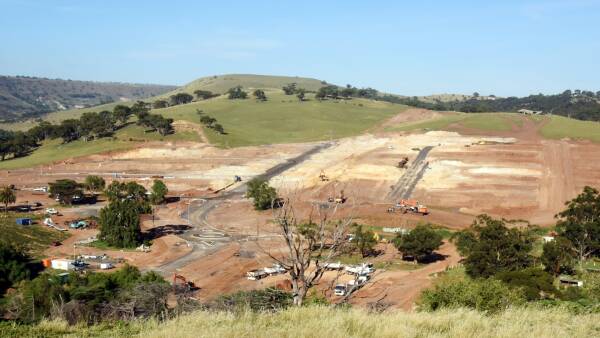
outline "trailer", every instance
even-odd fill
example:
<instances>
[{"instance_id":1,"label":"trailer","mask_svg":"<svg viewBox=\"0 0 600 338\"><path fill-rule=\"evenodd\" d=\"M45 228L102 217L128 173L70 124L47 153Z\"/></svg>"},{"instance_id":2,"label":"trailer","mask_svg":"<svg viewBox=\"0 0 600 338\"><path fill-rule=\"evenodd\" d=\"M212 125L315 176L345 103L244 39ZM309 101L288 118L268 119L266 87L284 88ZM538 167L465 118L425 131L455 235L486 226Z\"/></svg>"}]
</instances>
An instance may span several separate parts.
<instances>
[{"instance_id":1,"label":"trailer","mask_svg":"<svg viewBox=\"0 0 600 338\"><path fill-rule=\"evenodd\" d=\"M53 259L51 262L51 268L58 270L64 270L66 271L75 270L74 260L66 259Z\"/></svg>"},{"instance_id":2,"label":"trailer","mask_svg":"<svg viewBox=\"0 0 600 338\"><path fill-rule=\"evenodd\" d=\"M25 226L26 225L32 225L32 219L30 218L17 218L16 220L16 224L19 225Z\"/></svg>"}]
</instances>

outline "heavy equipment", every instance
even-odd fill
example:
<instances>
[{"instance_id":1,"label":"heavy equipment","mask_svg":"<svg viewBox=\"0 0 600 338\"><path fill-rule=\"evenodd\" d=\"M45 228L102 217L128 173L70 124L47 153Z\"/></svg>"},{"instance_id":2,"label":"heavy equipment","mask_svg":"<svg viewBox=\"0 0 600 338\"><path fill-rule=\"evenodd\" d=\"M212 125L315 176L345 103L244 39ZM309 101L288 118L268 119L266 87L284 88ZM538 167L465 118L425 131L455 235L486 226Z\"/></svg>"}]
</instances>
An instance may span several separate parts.
<instances>
[{"instance_id":1,"label":"heavy equipment","mask_svg":"<svg viewBox=\"0 0 600 338\"><path fill-rule=\"evenodd\" d=\"M324 171L321 171L319 177L320 181L325 182L325 181L329 181L329 178L325 175Z\"/></svg>"},{"instance_id":2,"label":"heavy equipment","mask_svg":"<svg viewBox=\"0 0 600 338\"><path fill-rule=\"evenodd\" d=\"M342 204L346 202L347 198L344 194L344 190L341 190L339 195L335 197L329 197L328 200L331 203L335 203Z\"/></svg>"},{"instance_id":3,"label":"heavy equipment","mask_svg":"<svg viewBox=\"0 0 600 338\"><path fill-rule=\"evenodd\" d=\"M424 205L413 199L402 199L401 201L396 204L395 208L400 210L404 213L410 212L418 214L426 215L429 214L428 208Z\"/></svg>"},{"instance_id":4,"label":"heavy equipment","mask_svg":"<svg viewBox=\"0 0 600 338\"><path fill-rule=\"evenodd\" d=\"M401 168L406 168L406 166L409 160L408 157L405 157L399 161L397 165L397 167L403 169Z\"/></svg>"},{"instance_id":5,"label":"heavy equipment","mask_svg":"<svg viewBox=\"0 0 600 338\"><path fill-rule=\"evenodd\" d=\"M187 280L184 276L174 273L173 274L173 287L174 291L181 290L188 291L196 289L195 284L192 282Z\"/></svg>"}]
</instances>

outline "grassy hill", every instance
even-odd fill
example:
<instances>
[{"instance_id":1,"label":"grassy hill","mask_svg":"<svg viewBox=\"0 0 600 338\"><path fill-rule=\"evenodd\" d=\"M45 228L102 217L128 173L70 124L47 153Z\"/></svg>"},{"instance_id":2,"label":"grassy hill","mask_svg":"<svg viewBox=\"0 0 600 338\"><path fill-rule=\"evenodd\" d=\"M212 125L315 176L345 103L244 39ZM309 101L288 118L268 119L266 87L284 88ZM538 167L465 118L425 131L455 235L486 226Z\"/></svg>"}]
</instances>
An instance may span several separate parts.
<instances>
[{"instance_id":1,"label":"grassy hill","mask_svg":"<svg viewBox=\"0 0 600 338\"><path fill-rule=\"evenodd\" d=\"M405 106L383 102L361 99L355 99L344 101L327 100L320 102L314 99L313 95L307 95L308 101L301 102L294 96L288 96L277 90L267 91L268 101L260 102L253 99L239 100L230 100L225 97L220 97L208 100L153 111L170 118L198 123L200 118L196 111L200 110L214 118L223 125L227 134L222 136L207 129L206 134L211 143L231 147L266 144L313 141L344 137L358 134L374 126L383 120L405 110Z\"/></svg>"},{"instance_id":2,"label":"grassy hill","mask_svg":"<svg viewBox=\"0 0 600 338\"><path fill-rule=\"evenodd\" d=\"M43 220L34 214L15 214L11 213L5 215L3 211L0 220L0 229L2 229L2 236L1 240L8 242L19 247L23 246L27 248L30 255L35 258L42 258L44 250L48 248L53 241L61 241L67 238L69 234L52 229L40 224ZM37 224L29 226L23 226L17 225L15 221L17 217L26 217L33 218Z\"/></svg>"},{"instance_id":3,"label":"grassy hill","mask_svg":"<svg viewBox=\"0 0 600 338\"><path fill-rule=\"evenodd\" d=\"M127 322L111 325L105 324L94 326L68 326L64 321L45 322L32 326L0 323L0 330L8 337L79 337L83 336L110 337L124 336L151 337L363 337L543 337L596 337L600 331L600 314L573 314L564 309L513 308L496 315L487 315L474 311L462 309L447 310L430 313L391 311L380 313L369 312L358 309L347 309L319 306L309 306L300 308L292 308L274 313L232 313L199 311L162 322L154 320Z\"/></svg>"},{"instance_id":4,"label":"grassy hill","mask_svg":"<svg viewBox=\"0 0 600 338\"><path fill-rule=\"evenodd\" d=\"M303 88L309 91L317 91L320 87L324 86L327 82L309 78L282 76L252 75L248 74L231 74L200 78L185 85L165 93L143 99L147 102L151 102L161 99L166 99L170 96L177 93L185 92L193 95L194 91L199 90L206 90L216 93L224 93L229 89L238 85L242 87L251 94L251 89L262 89L266 91L276 91L280 92L282 87L290 83L297 83L299 88ZM84 112L98 112L104 110L112 110L116 104L130 105L134 102L113 102L82 109L70 109L52 112L42 116L43 119L53 123L57 123L65 119L74 118L79 118ZM26 130L35 125L35 121L29 120L17 123L0 123L0 129L11 130Z\"/></svg>"},{"instance_id":5,"label":"grassy hill","mask_svg":"<svg viewBox=\"0 0 600 338\"><path fill-rule=\"evenodd\" d=\"M310 78L283 76L257 75L249 74L228 74L226 75L218 75L200 78L161 96L169 96L175 93L184 92L192 94L196 90L207 90L216 93L223 94L229 89L236 86L241 86L247 89L280 89L284 86L291 83L296 83L299 88L303 88L309 91L316 91L321 87L327 84L327 82Z\"/></svg>"},{"instance_id":6,"label":"grassy hill","mask_svg":"<svg viewBox=\"0 0 600 338\"><path fill-rule=\"evenodd\" d=\"M174 86L116 83L109 83L86 81L79 81L17 76L19 77L5 76L0 76L0 121L5 120L7 121L26 118L35 118L49 112L73 109L73 108L94 106L105 103L142 99L158 95L174 89Z\"/></svg>"}]
</instances>

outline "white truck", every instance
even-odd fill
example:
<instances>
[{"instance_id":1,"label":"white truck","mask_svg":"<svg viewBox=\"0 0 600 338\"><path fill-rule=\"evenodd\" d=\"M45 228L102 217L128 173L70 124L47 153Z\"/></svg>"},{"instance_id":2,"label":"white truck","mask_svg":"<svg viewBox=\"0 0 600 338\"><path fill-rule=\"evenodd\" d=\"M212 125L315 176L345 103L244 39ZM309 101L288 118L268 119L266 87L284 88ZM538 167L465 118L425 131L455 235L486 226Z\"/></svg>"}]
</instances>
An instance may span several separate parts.
<instances>
[{"instance_id":1,"label":"white truck","mask_svg":"<svg viewBox=\"0 0 600 338\"><path fill-rule=\"evenodd\" d=\"M356 275L372 274L375 270L372 263L362 263L362 264L351 266L346 266L345 269L346 273Z\"/></svg>"},{"instance_id":2,"label":"white truck","mask_svg":"<svg viewBox=\"0 0 600 338\"><path fill-rule=\"evenodd\" d=\"M326 270L330 271L335 270L340 270L344 268L346 266L340 263L341 262L332 263L326 262L328 263L324 263L323 266L325 269Z\"/></svg>"},{"instance_id":3,"label":"white truck","mask_svg":"<svg viewBox=\"0 0 600 338\"><path fill-rule=\"evenodd\" d=\"M266 267L262 269L264 272L271 276L273 275L282 274L286 272L286 270L279 264L275 264L271 267Z\"/></svg>"},{"instance_id":4,"label":"white truck","mask_svg":"<svg viewBox=\"0 0 600 338\"><path fill-rule=\"evenodd\" d=\"M370 276L366 274L357 276L355 279L349 281L345 284L337 284L334 288L334 294L337 296L345 296L348 292L353 292L365 285L370 278Z\"/></svg>"},{"instance_id":5,"label":"white truck","mask_svg":"<svg viewBox=\"0 0 600 338\"><path fill-rule=\"evenodd\" d=\"M249 271L246 273L247 279L252 280L258 280L268 276L270 275L263 269L256 269L254 270Z\"/></svg>"}]
</instances>

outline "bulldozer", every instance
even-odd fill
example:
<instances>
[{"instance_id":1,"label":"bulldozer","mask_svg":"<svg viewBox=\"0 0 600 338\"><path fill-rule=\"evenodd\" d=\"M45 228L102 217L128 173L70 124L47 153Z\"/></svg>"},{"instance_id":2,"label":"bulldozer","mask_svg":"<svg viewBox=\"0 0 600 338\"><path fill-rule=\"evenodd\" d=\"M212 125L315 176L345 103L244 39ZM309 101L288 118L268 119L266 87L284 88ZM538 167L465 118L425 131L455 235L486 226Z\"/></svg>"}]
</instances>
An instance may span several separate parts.
<instances>
[{"instance_id":1,"label":"bulldozer","mask_svg":"<svg viewBox=\"0 0 600 338\"><path fill-rule=\"evenodd\" d=\"M335 203L342 204L346 202L347 198L344 194L344 190L341 190L339 195L335 197L329 197L328 200L331 203Z\"/></svg>"},{"instance_id":2,"label":"bulldozer","mask_svg":"<svg viewBox=\"0 0 600 338\"><path fill-rule=\"evenodd\" d=\"M406 168L406 166L409 160L408 157L405 157L399 161L397 165L397 167L402 169L405 168Z\"/></svg>"},{"instance_id":3,"label":"bulldozer","mask_svg":"<svg viewBox=\"0 0 600 338\"><path fill-rule=\"evenodd\" d=\"M325 182L325 181L329 181L329 178L325 175L324 171L321 171L319 177L320 181Z\"/></svg>"},{"instance_id":4,"label":"bulldozer","mask_svg":"<svg viewBox=\"0 0 600 338\"><path fill-rule=\"evenodd\" d=\"M413 199L402 199L401 201L396 204L395 208L400 210L404 213L411 212L417 214L425 215L429 214L428 208L424 205Z\"/></svg>"}]
</instances>

